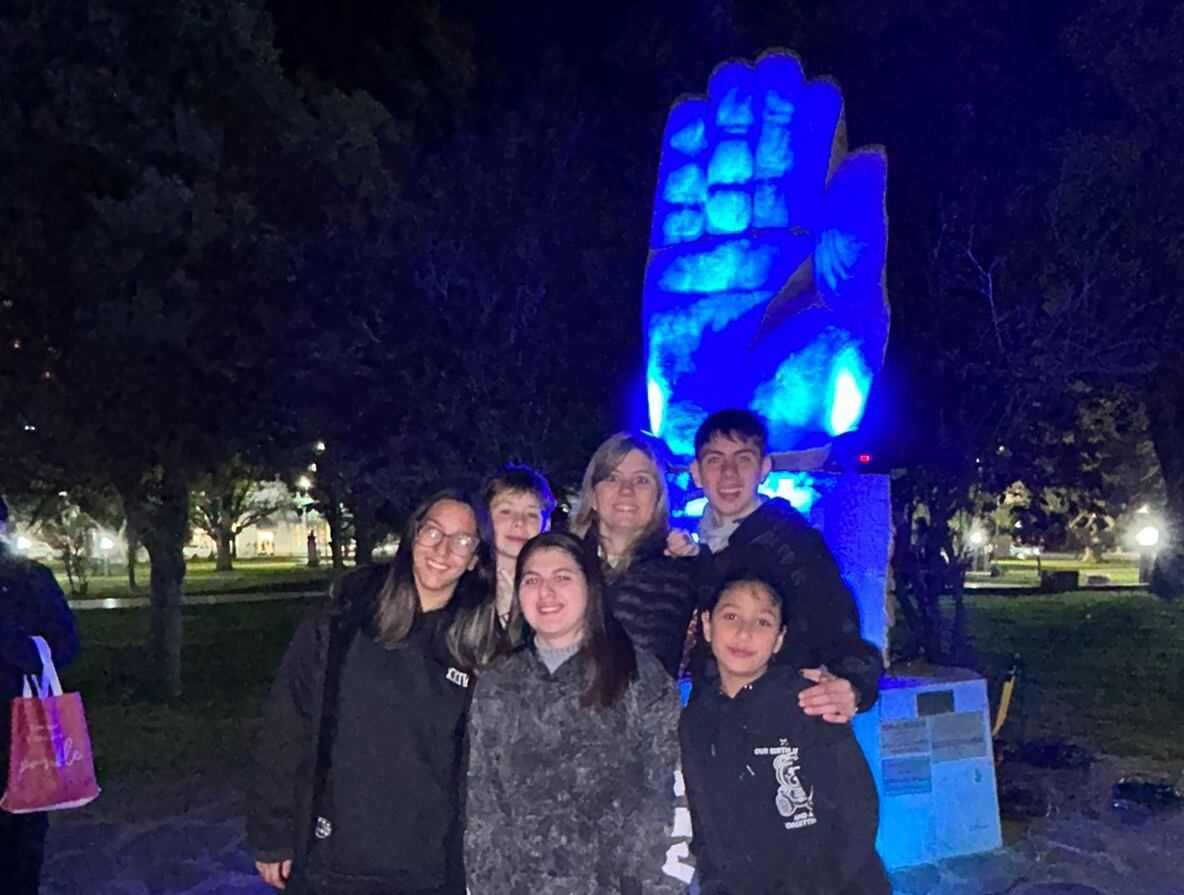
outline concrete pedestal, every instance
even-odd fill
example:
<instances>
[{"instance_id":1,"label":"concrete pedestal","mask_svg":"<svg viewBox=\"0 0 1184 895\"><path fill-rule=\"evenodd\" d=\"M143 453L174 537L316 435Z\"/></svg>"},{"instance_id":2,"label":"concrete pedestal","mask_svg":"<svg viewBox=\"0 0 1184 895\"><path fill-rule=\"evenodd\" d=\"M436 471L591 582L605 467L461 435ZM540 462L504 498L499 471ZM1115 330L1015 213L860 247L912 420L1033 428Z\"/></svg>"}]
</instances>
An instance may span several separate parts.
<instances>
[{"instance_id":1,"label":"concrete pedestal","mask_svg":"<svg viewBox=\"0 0 1184 895\"><path fill-rule=\"evenodd\" d=\"M936 668L911 676L889 676L882 679L880 701L854 722L856 734L868 760L880 795L880 826L877 845L886 866L897 868L991 850L1002 845L989 721L990 714L985 681L973 673L959 669Z\"/></svg>"},{"instance_id":2,"label":"concrete pedestal","mask_svg":"<svg viewBox=\"0 0 1184 895\"><path fill-rule=\"evenodd\" d=\"M942 668L883 678L879 703L856 719L854 726L874 776L881 799L878 846L885 864L895 868L989 850L1002 845L989 725L990 714L985 681L971 672ZM812 473L810 485L815 496L808 510L808 519L823 534L859 607L863 637L884 649L887 633L885 599L890 548L891 518L889 483L886 476Z\"/></svg>"}]
</instances>

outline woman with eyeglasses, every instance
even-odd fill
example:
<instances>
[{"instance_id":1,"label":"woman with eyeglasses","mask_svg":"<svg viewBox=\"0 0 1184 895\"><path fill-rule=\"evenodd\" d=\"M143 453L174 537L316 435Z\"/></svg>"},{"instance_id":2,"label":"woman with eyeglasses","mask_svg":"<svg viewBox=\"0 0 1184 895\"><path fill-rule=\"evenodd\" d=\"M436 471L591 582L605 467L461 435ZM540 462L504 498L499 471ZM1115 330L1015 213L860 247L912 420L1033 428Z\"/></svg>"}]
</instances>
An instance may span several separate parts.
<instances>
[{"instance_id":1,"label":"woman with eyeglasses","mask_svg":"<svg viewBox=\"0 0 1184 895\"><path fill-rule=\"evenodd\" d=\"M301 625L291 642L263 710L248 801L248 836L260 875L270 886L317 895L464 895L459 800L463 741L473 675L503 650L504 639L489 608L494 596L490 545L480 538L476 509L457 492L442 492L420 506L410 517L391 565L362 568L335 582L329 601Z\"/></svg>"},{"instance_id":2,"label":"woman with eyeglasses","mask_svg":"<svg viewBox=\"0 0 1184 895\"><path fill-rule=\"evenodd\" d=\"M465 861L471 895L672 895L683 892L686 884L664 872L674 817L674 772L678 756L676 731L680 707L673 684L652 656L636 652L621 625L604 608L601 566L579 540L564 532L539 534L521 549L516 569L516 596L526 623L529 644L490 668L477 683L469 729L470 741L465 813Z\"/></svg>"},{"instance_id":3,"label":"woman with eyeglasses","mask_svg":"<svg viewBox=\"0 0 1184 895\"><path fill-rule=\"evenodd\" d=\"M596 450L585 471L577 509L570 527L602 561L607 582L607 604L639 649L655 655L671 677L679 675L688 630L696 603L695 576L697 546L682 532L670 528L669 520L670 506L663 461L647 437L624 431L609 438Z\"/></svg>"}]
</instances>

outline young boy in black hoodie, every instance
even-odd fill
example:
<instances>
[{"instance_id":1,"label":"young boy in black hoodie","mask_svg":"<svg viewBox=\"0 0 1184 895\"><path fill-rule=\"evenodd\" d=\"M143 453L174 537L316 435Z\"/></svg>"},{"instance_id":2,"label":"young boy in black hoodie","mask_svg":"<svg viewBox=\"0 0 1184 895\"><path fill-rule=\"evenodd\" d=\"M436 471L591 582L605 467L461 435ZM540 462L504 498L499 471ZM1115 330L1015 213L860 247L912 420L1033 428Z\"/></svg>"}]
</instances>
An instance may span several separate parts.
<instances>
[{"instance_id":1,"label":"young boy in black hoodie","mask_svg":"<svg viewBox=\"0 0 1184 895\"><path fill-rule=\"evenodd\" d=\"M719 667L719 688L693 699L680 718L682 765L693 824L692 848L698 869L700 895L890 895L891 890L875 848L879 804L871 776L850 727L807 715L798 705L797 695L810 684L792 667L770 667L771 658L783 647L786 636L782 599L767 582L746 576L725 583L716 593L711 609L703 613L703 632Z\"/></svg>"}]
</instances>

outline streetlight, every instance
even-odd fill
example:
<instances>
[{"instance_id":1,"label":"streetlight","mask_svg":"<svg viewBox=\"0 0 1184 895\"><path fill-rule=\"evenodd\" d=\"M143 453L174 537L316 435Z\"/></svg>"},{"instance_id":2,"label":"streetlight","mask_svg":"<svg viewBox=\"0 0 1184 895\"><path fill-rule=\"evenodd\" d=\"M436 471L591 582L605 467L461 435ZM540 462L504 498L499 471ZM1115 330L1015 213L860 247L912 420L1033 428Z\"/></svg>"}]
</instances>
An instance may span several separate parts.
<instances>
[{"instance_id":1,"label":"streetlight","mask_svg":"<svg viewBox=\"0 0 1184 895\"><path fill-rule=\"evenodd\" d=\"M980 528L975 527L971 531L968 538L969 543L973 549L972 554L972 567L974 571L979 572L984 571L986 564L985 560L986 554L984 547L986 543L987 539L985 532Z\"/></svg>"},{"instance_id":2,"label":"streetlight","mask_svg":"<svg viewBox=\"0 0 1184 895\"><path fill-rule=\"evenodd\" d=\"M1140 548L1139 583L1149 583L1151 579L1151 574L1154 567L1157 548L1161 538L1161 532L1157 526L1149 524L1141 528L1136 534L1135 539Z\"/></svg>"},{"instance_id":3,"label":"streetlight","mask_svg":"<svg viewBox=\"0 0 1184 895\"><path fill-rule=\"evenodd\" d=\"M1152 548L1158 545L1160 538L1160 531L1155 525L1148 525L1139 530L1136 536L1136 541L1142 548Z\"/></svg>"}]
</instances>

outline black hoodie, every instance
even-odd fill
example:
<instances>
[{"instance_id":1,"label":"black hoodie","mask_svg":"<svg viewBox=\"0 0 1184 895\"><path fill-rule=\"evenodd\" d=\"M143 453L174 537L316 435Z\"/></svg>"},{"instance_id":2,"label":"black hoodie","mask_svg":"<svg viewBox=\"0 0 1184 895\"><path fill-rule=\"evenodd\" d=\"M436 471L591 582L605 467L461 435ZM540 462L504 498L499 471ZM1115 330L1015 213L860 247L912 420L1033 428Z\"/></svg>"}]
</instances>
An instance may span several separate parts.
<instances>
[{"instance_id":1,"label":"black hoodie","mask_svg":"<svg viewBox=\"0 0 1184 895\"><path fill-rule=\"evenodd\" d=\"M247 832L257 861L294 860L294 875L308 879L318 888L356 893L433 889L464 894L459 818L462 745L472 676L453 663L442 640L452 607L419 617L405 642L395 649L384 649L367 636L363 608L388 571L383 566L356 571L341 580L335 599L308 618L296 632L264 707L248 801Z\"/></svg>"},{"instance_id":2,"label":"black hoodie","mask_svg":"<svg viewBox=\"0 0 1184 895\"><path fill-rule=\"evenodd\" d=\"M699 693L683 713L679 724L683 767L693 826L692 850L700 876L700 895L890 895L890 888L875 848L879 803L866 762L849 726L832 724L804 714L797 705L797 694L810 685L791 668L772 668L732 699L717 690Z\"/></svg>"},{"instance_id":3,"label":"black hoodie","mask_svg":"<svg viewBox=\"0 0 1184 895\"><path fill-rule=\"evenodd\" d=\"M782 616L788 624L785 646L774 658L774 664L799 669L825 665L830 672L849 681L856 691L859 711L866 711L876 702L883 664L879 649L861 638L859 613L851 592L843 580L834 557L821 535L784 499L770 499L742 521L721 552L704 555L699 566L699 609L709 608L711 599L723 581L742 574L756 575L775 586L784 601ZM710 667L710 654L700 635L692 667L697 679Z\"/></svg>"}]
</instances>

